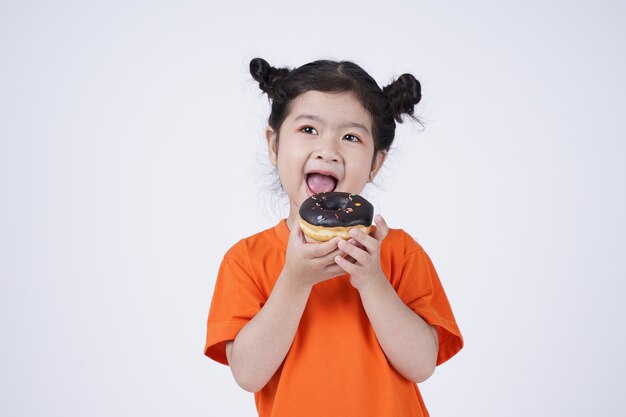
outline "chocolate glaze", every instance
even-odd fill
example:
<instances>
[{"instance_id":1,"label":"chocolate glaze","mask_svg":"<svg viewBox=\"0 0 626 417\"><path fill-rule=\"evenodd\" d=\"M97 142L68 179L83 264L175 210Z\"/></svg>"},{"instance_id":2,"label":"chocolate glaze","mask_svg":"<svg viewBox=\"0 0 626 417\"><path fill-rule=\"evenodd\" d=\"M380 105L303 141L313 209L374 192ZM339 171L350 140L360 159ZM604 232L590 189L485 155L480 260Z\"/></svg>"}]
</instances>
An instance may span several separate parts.
<instances>
[{"instance_id":1,"label":"chocolate glaze","mask_svg":"<svg viewBox=\"0 0 626 417\"><path fill-rule=\"evenodd\" d=\"M303 202L299 210L300 217L310 224L319 226L330 227L344 227L360 225L370 226L373 218L373 205L364 198L359 195L342 192L323 192L312 196Z\"/></svg>"}]
</instances>

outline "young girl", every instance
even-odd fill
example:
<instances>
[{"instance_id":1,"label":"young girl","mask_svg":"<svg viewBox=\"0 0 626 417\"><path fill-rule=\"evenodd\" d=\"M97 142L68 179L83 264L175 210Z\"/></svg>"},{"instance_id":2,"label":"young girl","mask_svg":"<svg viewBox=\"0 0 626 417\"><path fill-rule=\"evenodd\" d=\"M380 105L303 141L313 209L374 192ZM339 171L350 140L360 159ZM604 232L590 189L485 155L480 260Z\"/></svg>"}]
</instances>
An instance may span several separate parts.
<instances>
[{"instance_id":1,"label":"young girl","mask_svg":"<svg viewBox=\"0 0 626 417\"><path fill-rule=\"evenodd\" d=\"M337 238L320 244L304 237L298 225L298 211L302 202L312 194L325 191L340 191L360 194L381 168L394 137L396 121L401 123L403 114L413 115L413 107L421 100L420 84L411 74L404 74L383 89L360 67L350 62L316 61L292 70L274 68L258 57L250 62L250 72L273 103L266 135L270 161L275 167L290 204L288 217L274 227L239 241L226 253L220 266L208 319L205 354L216 361L229 365L237 383L244 389L254 393L259 416L344 416L424 416L428 414L416 383L426 380L436 368L463 348L463 340L434 267L421 246L401 229L389 229L381 215L374 216L376 228L369 236L356 230L348 242Z\"/></svg>"}]
</instances>

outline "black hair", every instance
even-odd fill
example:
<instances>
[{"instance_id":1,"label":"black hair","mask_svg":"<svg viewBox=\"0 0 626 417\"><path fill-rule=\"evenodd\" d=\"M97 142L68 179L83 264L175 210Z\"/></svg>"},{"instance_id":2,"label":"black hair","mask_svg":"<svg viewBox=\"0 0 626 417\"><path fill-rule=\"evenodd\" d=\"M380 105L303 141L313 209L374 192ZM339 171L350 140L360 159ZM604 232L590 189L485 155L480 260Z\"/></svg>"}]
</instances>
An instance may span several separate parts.
<instances>
[{"instance_id":1,"label":"black hair","mask_svg":"<svg viewBox=\"0 0 626 417\"><path fill-rule=\"evenodd\" d=\"M394 139L396 122L402 123L404 114L421 123L413 114L415 105L421 100L421 84L412 74L404 74L381 89L372 77L358 65L349 61L318 60L301 66L295 69L283 68L275 68L262 58L253 58L250 63L250 73L259 84L260 89L267 94L272 106L268 124L277 134L289 112L292 101L300 95L312 90L324 92L353 92L364 108L372 114L372 124L375 152L389 150Z\"/></svg>"}]
</instances>

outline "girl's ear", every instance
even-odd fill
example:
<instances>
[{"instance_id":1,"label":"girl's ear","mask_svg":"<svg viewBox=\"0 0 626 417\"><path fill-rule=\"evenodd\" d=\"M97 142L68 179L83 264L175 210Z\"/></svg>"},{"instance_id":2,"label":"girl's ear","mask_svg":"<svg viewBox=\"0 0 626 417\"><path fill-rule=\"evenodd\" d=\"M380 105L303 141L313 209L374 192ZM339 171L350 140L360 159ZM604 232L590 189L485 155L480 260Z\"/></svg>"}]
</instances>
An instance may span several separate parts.
<instances>
[{"instance_id":1,"label":"girl's ear","mask_svg":"<svg viewBox=\"0 0 626 417\"><path fill-rule=\"evenodd\" d=\"M372 168L369 177L371 183L377 174L382 166L385 159L386 159L387 153L386 151L378 151L374 159L372 164Z\"/></svg>"},{"instance_id":2,"label":"girl's ear","mask_svg":"<svg viewBox=\"0 0 626 417\"><path fill-rule=\"evenodd\" d=\"M278 143L278 138L276 133L270 126L266 130L266 138L268 149L269 159L272 165L272 166L276 167L277 163Z\"/></svg>"}]
</instances>

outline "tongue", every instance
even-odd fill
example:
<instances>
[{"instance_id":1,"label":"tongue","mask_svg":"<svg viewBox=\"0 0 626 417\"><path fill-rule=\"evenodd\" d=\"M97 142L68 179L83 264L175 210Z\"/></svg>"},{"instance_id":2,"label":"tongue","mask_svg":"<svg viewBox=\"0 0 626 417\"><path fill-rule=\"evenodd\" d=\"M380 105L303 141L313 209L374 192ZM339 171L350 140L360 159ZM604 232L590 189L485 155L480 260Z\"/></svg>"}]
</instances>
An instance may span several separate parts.
<instances>
[{"instance_id":1,"label":"tongue","mask_svg":"<svg viewBox=\"0 0 626 417\"><path fill-rule=\"evenodd\" d=\"M336 185L336 181L333 177L321 174L309 174L307 177L307 184L310 190L316 194L323 192L330 192L334 190Z\"/></svg>"}]
</instances>

